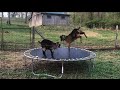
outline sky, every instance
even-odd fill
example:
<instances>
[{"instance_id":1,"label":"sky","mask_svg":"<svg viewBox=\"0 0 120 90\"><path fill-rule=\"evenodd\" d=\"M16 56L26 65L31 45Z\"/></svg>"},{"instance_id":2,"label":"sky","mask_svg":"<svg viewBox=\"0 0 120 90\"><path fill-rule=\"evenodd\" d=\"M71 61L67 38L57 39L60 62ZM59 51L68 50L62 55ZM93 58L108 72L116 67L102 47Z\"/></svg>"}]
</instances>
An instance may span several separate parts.
<instances>
[{"instance_id":1,"label":"sky","mask_svg":"<svg viewBox=\"0 0 120 90\"><path fill-rule=\"evenodd\" d=\"M51 13L55 13L60 14L64 14L66 12L48 12ZM4 17L8 17L8 12L2 12L4 13ZM0 17L2 17L1 13L0 12Z\"/></svg>"},{"instance_id":2,"label":"sky","mask_svg":"<svg viewBox=\"0 0 120 90\"><path fill-rule=\"evenodd\" d=\"M3 15L4 13L4 17L8 17L8 12L4 12ZM0 16L1 17L2 17L1 13Z\"/></svg>"},{"instance_id":3,"label":"sky","mask_svg":"<svg viewBox=\"0 0 120 90\"><path fill-rule=\"evenodd\" d=\"M48 12L51 13L62 14L64 14L64 12Z\"/></svg>"}]
</instances>

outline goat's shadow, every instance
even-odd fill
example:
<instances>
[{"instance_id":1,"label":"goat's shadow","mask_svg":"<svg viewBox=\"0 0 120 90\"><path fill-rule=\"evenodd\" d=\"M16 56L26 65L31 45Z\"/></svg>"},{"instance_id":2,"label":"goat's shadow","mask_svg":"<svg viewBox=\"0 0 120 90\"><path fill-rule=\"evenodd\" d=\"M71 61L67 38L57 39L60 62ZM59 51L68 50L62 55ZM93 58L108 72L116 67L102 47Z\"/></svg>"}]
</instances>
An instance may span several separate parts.
<instances>
[{"instance_id":1,"label":"goat's shadow","mask_svg":"<svg viewBox=\"0 0 120 90\"><path fill-rule=\"evenodd\" d=\"M45 72L55 74L60 74L61 72L62 62L50 62L42 61L40 62L34 62L34 71L37 72L42 72L42 73L44 72L47 73ZM64 62L64 74L76 74L76 72L80 74L80 73L84 73L88 72L89 68L89 66L90 62L88 61L82 61L74 62L76 61L72 62ZM28 67L30 70L32 66L31 67L32 63L31 63Z\"/></svg>"}]
</instances>

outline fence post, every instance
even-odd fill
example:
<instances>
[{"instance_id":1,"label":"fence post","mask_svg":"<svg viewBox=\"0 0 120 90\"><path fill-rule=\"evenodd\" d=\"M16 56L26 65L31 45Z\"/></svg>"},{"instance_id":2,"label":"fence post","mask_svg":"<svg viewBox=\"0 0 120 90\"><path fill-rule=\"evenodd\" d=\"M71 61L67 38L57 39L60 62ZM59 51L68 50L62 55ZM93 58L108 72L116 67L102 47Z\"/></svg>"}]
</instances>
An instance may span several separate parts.
<instances>
[{"instance_id":1,"label":"fence post","mask_svg":"<svg viewBox=\"0 0 120 90\"><path fill-rule=\"evenodd\" d=\"M31 49L32 39L32 29L30 27L30 47Z\"/></svg>"},{"instance_id":2,"label":"fence post","mask_svg":"<svg viewBox=\"0 0 120 90\"><path fill-rule=\"evenodd\" d=\"M33 25L32 32L32 48L36 47L35 46L35 27Z\"/></svg>"},{"instance_id":3,"label":"fence post","mask_svg":"<svg viewBox=\"0 0 120 90\"><path fill-rule=\"evenodd\" d=\"M116 33L115 44L115 48L118 48L118 25L116 25Z\"/></svg>"},{"instance_id":4,"label":"fence post","mask_svg":"<svg viewBox=\"0 0 120 90\"><path fill-rule=\"evenodd\" d=\"M4 48L4 40L3 42L4 38L3 40L3 34L4 32L2 26L2 16L1 19L1 35L2 33L1 38L1 50L5 49Z\"/></svg>"}]
</instances>

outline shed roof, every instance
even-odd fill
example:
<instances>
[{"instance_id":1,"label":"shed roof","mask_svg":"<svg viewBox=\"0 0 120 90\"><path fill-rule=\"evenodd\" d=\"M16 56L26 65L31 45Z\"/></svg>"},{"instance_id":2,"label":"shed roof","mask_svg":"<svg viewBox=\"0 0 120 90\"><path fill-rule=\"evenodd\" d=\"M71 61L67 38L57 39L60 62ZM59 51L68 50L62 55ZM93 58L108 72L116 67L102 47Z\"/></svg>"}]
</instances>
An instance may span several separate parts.
<instances>
[{"instance_id":1,"label":"shed roof","mask_svg":"<svg viewBox=\"0 0 120 90\"><path fill-rule=\"evenodd\" d=\"M71 16L65 12L42 12L42 14L47 14L56 15L60 15Z\"/></svg>"}]
</instances>

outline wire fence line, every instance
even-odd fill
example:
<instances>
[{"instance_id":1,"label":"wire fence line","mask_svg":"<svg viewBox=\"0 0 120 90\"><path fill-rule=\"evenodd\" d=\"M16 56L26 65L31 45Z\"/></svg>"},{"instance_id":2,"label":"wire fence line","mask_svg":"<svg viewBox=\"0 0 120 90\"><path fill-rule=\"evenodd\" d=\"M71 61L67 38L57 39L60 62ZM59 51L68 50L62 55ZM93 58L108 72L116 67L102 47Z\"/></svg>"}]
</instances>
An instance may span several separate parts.
<instances>
[{"instance_id":1,"label":"wire fence line","mask_svg":"<svg viewBox=\"0 0 120 90\"><path fill-rule=\"evenodd\" d=\"M31 48L32 42L32 28L30 28L29 29L28 24L24 23L24 20L18 19L11 19L11 25L9 25L6 23L6 19L1 19L0 32L0 49L3 50L18 50L27 49ZM114 48L115 46L115 41L116 35L118 35L117 38L117 44L119 47L120 37L120 33L119 29L117 32L118 34L116 34L116 31L114 30L105 30L89 29L84 27L80 28L87 33L88 38L85 38L83 35L82 41L83 39L83 43L80 42L80 39L74 40L76 41L71 44L73 48L74 47L78 47L88 49L94 49L99 48L97 49L104 48ZM43 39L40 35L40 34L46 38L51 40L55 42L59 42L58 41L64 46L66 46L66 44L60 41L60 35L68 35L73 29L78 27L80 25L70 25L68 26L40 26L36 28L35 37L35 47L40 47L38 41L41 41Z\"/></svg>"}]
</instances>

